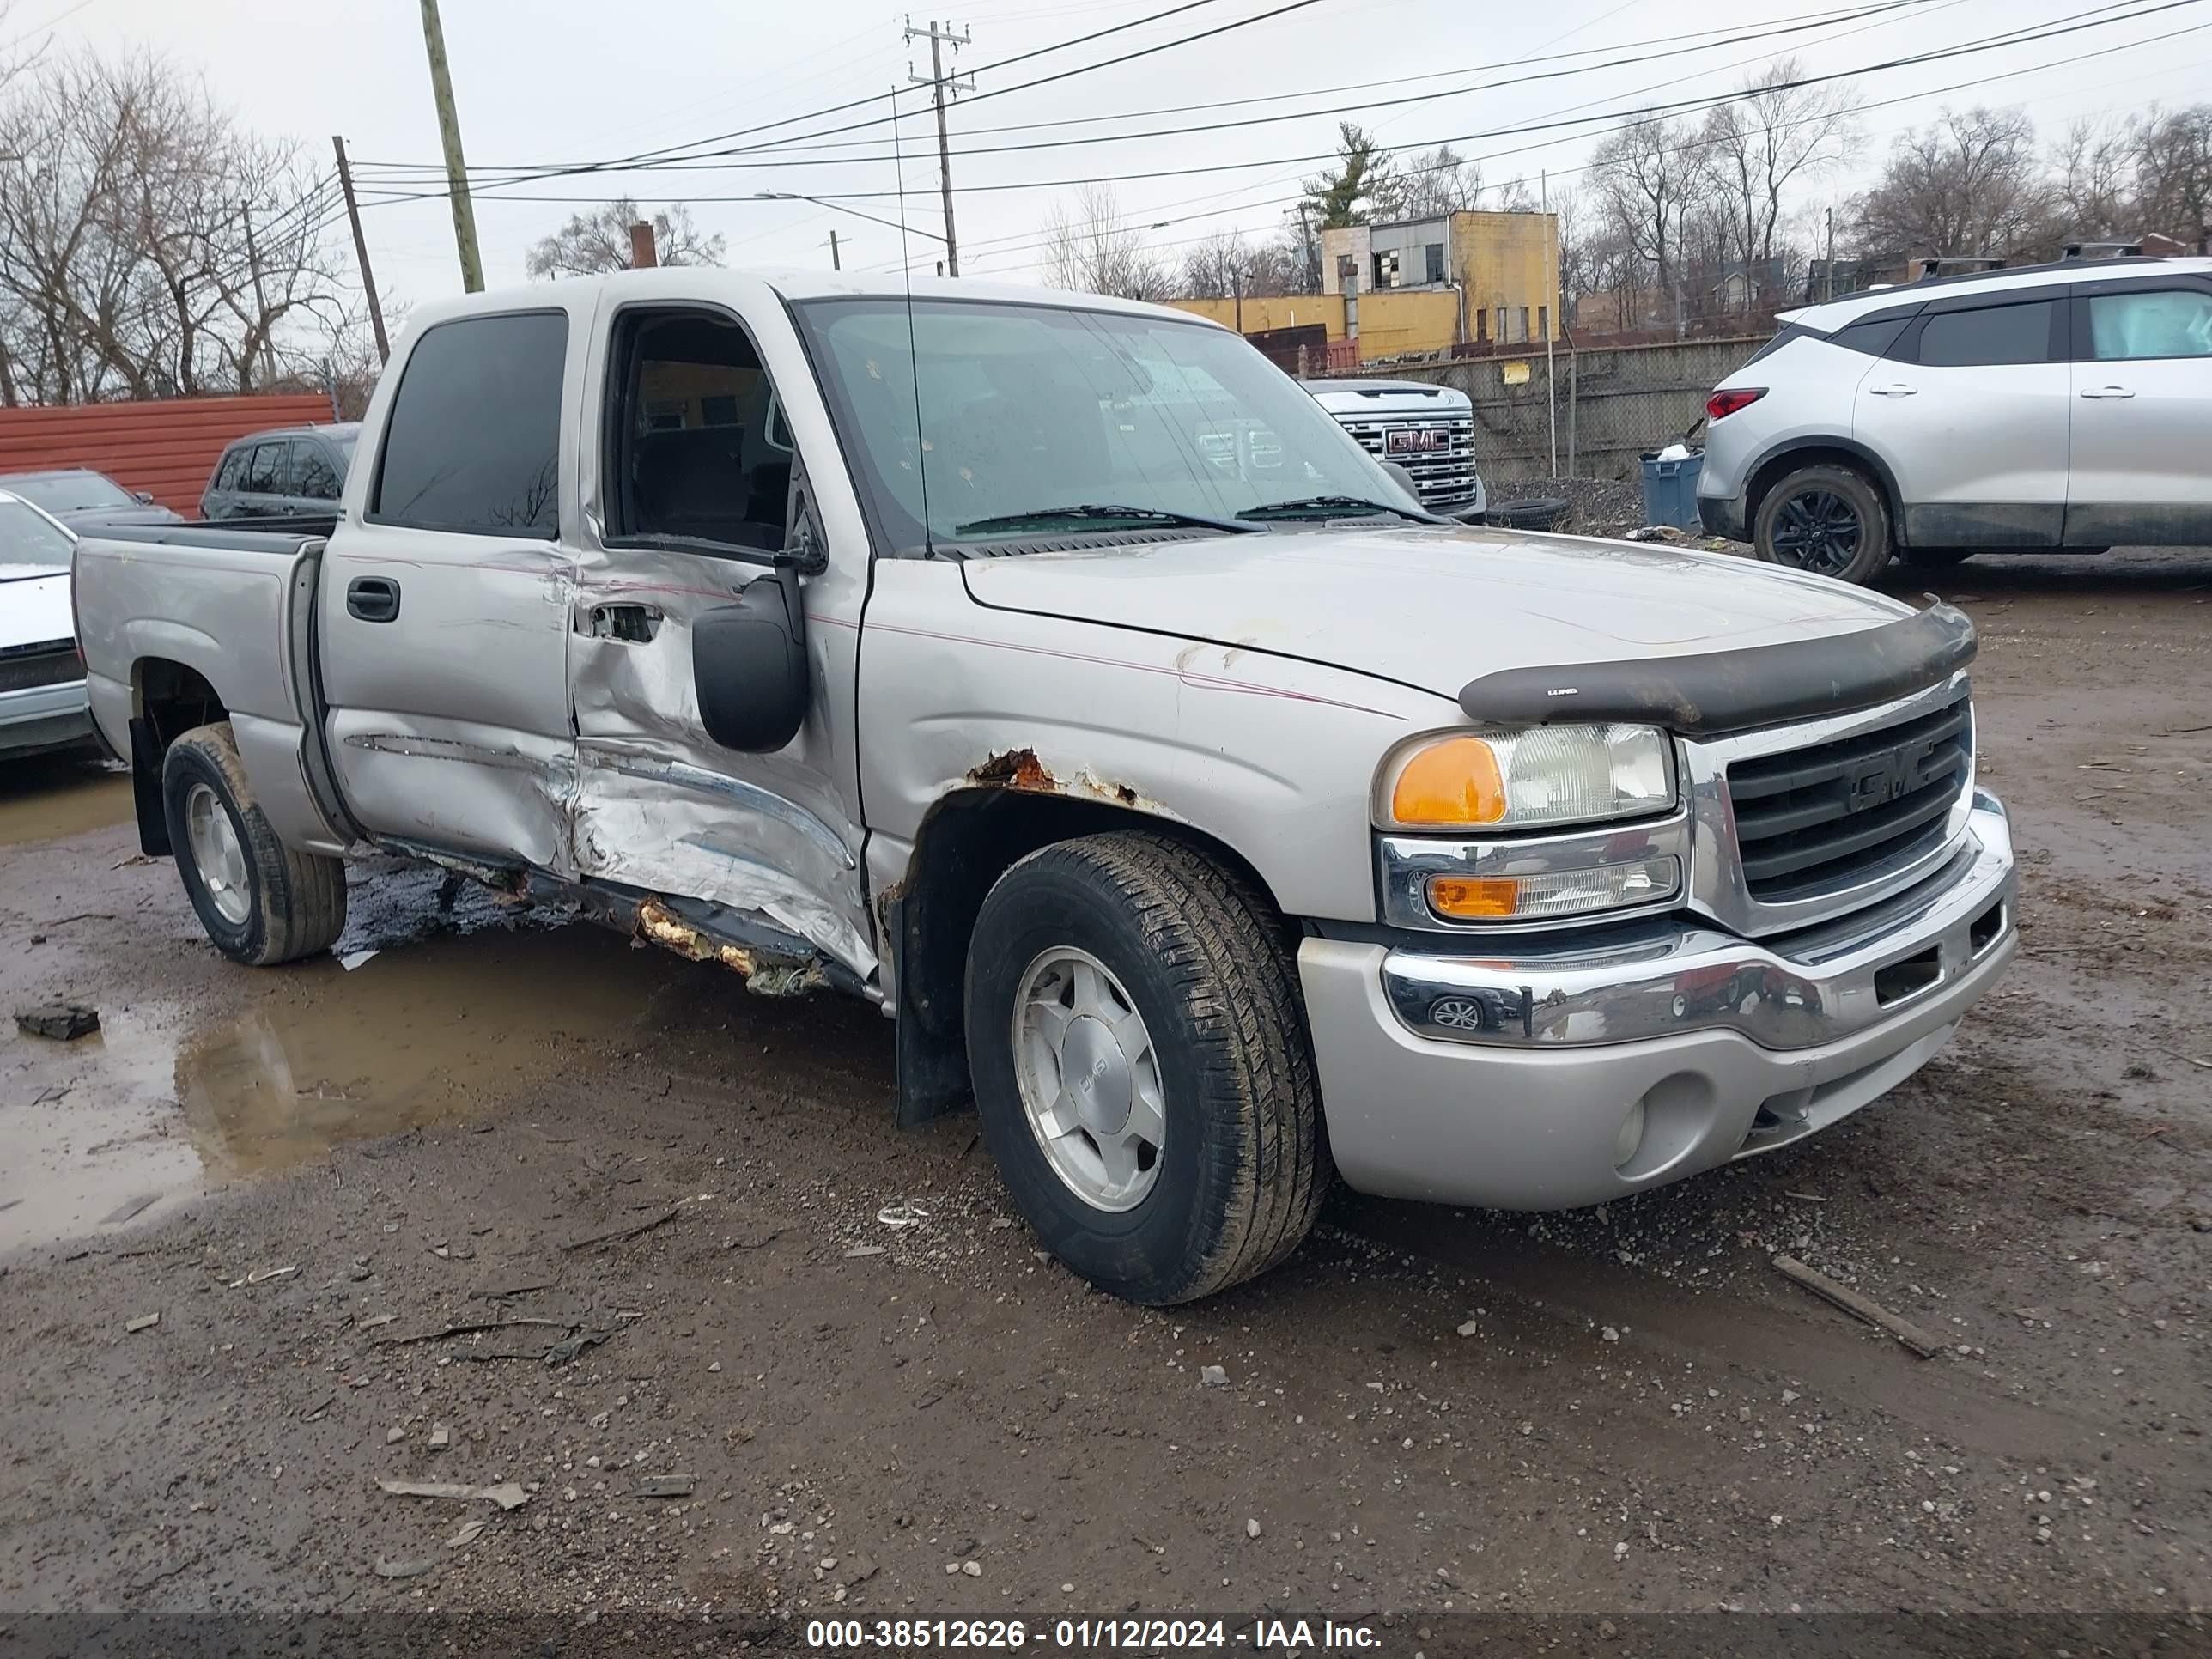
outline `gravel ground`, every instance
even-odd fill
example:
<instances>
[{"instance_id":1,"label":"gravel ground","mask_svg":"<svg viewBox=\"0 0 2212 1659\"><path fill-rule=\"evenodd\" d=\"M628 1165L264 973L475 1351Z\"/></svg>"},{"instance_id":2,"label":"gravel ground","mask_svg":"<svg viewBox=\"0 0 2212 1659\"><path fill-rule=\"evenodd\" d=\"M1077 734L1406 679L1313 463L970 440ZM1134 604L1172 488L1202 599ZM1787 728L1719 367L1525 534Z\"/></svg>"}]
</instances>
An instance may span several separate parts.
<instances>
[{"instance_id":1,"label":"gravel ground","mask_svg":"<svg viewBox=\"0 0 2212 1659\"><path fill-rule=\"evenodd\" d=\"M1640 484L1619 481L1567 477L1504 481L1491 484L1491 502L1495 507L1515 501L1562 498L1569 503L1569 515L1559 528L1571 533L1604 536L1617 535L1644 524Z\"/></svg>"},{"instance_id":2,"label":"gravel ground","mask_svg":"<svg viewBox=\"0 0 2212 1659\"><path fill-rule=\"evenodd\" d=\"M212 957L166 864L137 860L121 783L82 769L31 768L0 783L0 982L10 1007L63 996L98 1006L104 1030L70 1046L0 1036L0 1364L8 1399L0 1506L0 1618L76 1610L538 1613L562 1623L673 1613L747 1639L792 1639L787 1615L1325 1611L1392 1621L1413 1650L1438 1620L1471 1610L1602 1615L1690 1611L2201 1613L2212 1599L2205 1325L2212 1206L2212 872L2202 798L2212 739L2212 554L1973 562L1940 579L1978 621L1982 773L2010 801L2023 858L2024 955L1950 1049L1887 1101L1798 1146L1607 1209L1537 1218L1338 1199L1312 1244L1267 1279L1192 1309L1144 1312L1091 1292L1043 1257L1007 1206L966 1115L895 1133L888 1027L860 1005L749 1000L718 971L470 896L443 917L416 872L358 872L341 959L254 974ZM1780 1279L1772 1252L1794 1253L1945 1339L1927 1361ZM499 1500L395 1494L392 1480L519 1487Z\"/></svg>"}]
</instances>

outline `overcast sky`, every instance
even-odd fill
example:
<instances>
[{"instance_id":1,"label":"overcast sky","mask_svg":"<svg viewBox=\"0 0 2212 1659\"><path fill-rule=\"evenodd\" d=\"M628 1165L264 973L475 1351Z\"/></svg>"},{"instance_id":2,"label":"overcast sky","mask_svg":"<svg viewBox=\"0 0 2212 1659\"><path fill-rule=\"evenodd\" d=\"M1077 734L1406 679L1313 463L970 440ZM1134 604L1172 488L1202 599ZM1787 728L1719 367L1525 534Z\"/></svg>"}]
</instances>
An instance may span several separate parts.
<instances>
[{"instance_id":1,"label":"overcast sky","mask_svg":"<svg viewBox=\"0 0 2212 1659\"><path fill-rule=\"evenodd\" d=\"M962 100L951 113L964 272L1036 282L1039 232L1065 190L1040 181L1258 161L1270 166L1117 184L1123 208L1170 252L1219 227L1269 233L1334 132L1334 113L1218 131L962 158L958 149L1279 113L1440 90L1455 95L1372 112L1367 124L1393 145L1453 140L1496 181L1546 168L1571 188L1600 128L1487 137L1474 135L1718 93L1784 52L1824 73L2083 15L2098 0L1926 0L1784 39L1722 43L1711 34L1856 10L1872 0L1716 0L1699 7L1588 0L1512 6L1456 0L1316 0L1276 19L1030 91ZM444 30L470 163L497 167L625 156L768 124L884 92L928 61L877 0L444 0ZM15 0L9 25L56 50L149 46L204 76L216 95L263 135L295 139L326 164L331 133L342 131L357 162L436 165L440 157L417 0ZM476 192L476 215L489 285L523 282L525 250L570 210L530 196L602 197L631 190L648 208L685 195L701 227L726 236L730 264L827 265L829 230L847 240L847 267L897 267L898 231L810 203L750 200L757 192L896 192L884 104L744 139L751 144L866 119L873 125L829 138L864 160L848 166L763 152L740 167L561 179ZM2073 117L2203 95L2212 9L2188 0L2167 11L2046 41L1865 76L1855 84L1870 105L1852 168L1818 191L1840 200L1865 179L1897 132L1954 103L2026 104L2052 140ZM974 33L957 64L981 69L978 94L1274 9L1285 0L1224 0L1000 71L991 63L1168 9L1176 0L984 0L950 17ZM365 213L373 260L386 295L419 301L459 291L447 204L438 198L377 205ZM918 90L902 100L907 215L915 233L939 230L934 131ZM1459 87L1540 70L1588 68L1570 76L1462 93ZM1285 101L1171 116L1145 114L1164 107L1255 97ZM1695 33L1715 45L1656 61L1653 53ZM897 218L894 194L850 203L860 212ZM1992 76L1993 84L1945 94L1943 87ZM935 252L919 233L914 257Z\"/></svg>"}]
</instances>

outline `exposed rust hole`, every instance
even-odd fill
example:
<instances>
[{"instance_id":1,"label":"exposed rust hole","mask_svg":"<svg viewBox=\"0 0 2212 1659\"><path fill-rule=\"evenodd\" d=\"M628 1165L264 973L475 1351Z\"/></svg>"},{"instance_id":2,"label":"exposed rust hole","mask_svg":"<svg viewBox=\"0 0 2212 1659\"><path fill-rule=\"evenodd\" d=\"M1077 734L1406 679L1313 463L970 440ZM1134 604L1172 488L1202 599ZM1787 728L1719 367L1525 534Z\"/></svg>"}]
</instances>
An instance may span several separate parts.
<instances>
[{"instance_id":1,"label":"exposed rust hole","mask_svg":"<svg viewBox=\"0 0 2212 1659\"><path fill-rule=\"evenodd\" d=\"M994 755L969 772L970 780L975 783L1003 785L1019 790L1054 791L1058 782L1042 765L1033 749L1021 748Z\"/></svg>"}]
</instances>

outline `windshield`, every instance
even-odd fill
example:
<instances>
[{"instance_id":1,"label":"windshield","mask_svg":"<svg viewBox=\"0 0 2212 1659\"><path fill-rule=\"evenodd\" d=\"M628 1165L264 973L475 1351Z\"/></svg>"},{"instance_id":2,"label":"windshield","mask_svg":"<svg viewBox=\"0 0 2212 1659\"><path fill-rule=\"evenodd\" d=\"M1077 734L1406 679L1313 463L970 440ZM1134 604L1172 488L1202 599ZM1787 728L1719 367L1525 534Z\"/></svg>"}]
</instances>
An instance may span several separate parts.
<instances>
[{"instance_id":1,"label":"windshield","mask_svg":"<svg viewBox=\"0 0 2212 1659\"><path fill-rule=\"evenodd\" d=\"M13 565L47 566L69 564L71 550L70 536L39 512L18 501L0 501L0 566Z\"/></svg>"},{"instance_id":2,"label":"windshield","mask_svg":"<svg viewBox=\"0 0 2212 1659\"><path fill-rule=\"evenodd\" d=\"M908 304L884 298L808 301L796 307L825 373L855 467L895 546L934 542L994 540L1036 534L1053 513L1079 507L1132 508L1123 526L1096 512L1065 529L1142 527L1141 514L1225 520L1252 509L1321 497L1412 505L1403 490L1308 394L1233 332L1194 321L1003 301L927 301Z\"/></svg>"},{"instance_id":3,"label":"windshield","mask_svg":"<svg viewBox=\"0 0 2212 1659\"><path fill-rule=\"evenodd\" d=\"M41 477L6 480L6 488L55 514L64 514L88 509L138 505L127 492L102 475L89 471L72 471Z\"/></svg>"}]
</instances>

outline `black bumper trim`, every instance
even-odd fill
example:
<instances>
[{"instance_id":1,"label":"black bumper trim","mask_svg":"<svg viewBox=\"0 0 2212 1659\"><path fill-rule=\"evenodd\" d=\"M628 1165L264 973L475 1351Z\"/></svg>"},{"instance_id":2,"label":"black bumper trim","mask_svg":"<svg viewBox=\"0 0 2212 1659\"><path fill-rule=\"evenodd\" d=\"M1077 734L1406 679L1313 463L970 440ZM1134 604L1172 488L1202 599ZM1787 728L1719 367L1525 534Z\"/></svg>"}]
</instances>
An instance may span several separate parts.
<instances>
[{"instance_id":1,"label":"black bumper trim","mask_svg":"<svg viewBox=\"0 0 2212 1659\"><path fill-rule=\"evenodd\" d=\"M1895 700L1941 681L1972 661L1977 648L1973 625L1965 613L1939 600L1923 611L1875 627L1820 638L1685 656L1501 671L1469 682L1459 695L1460 706L1475 721L1514 726L1619 720L1659 725L1684 735L1712 736L1805 719L1843 714Z\"/></svg>"}]
</instances>

